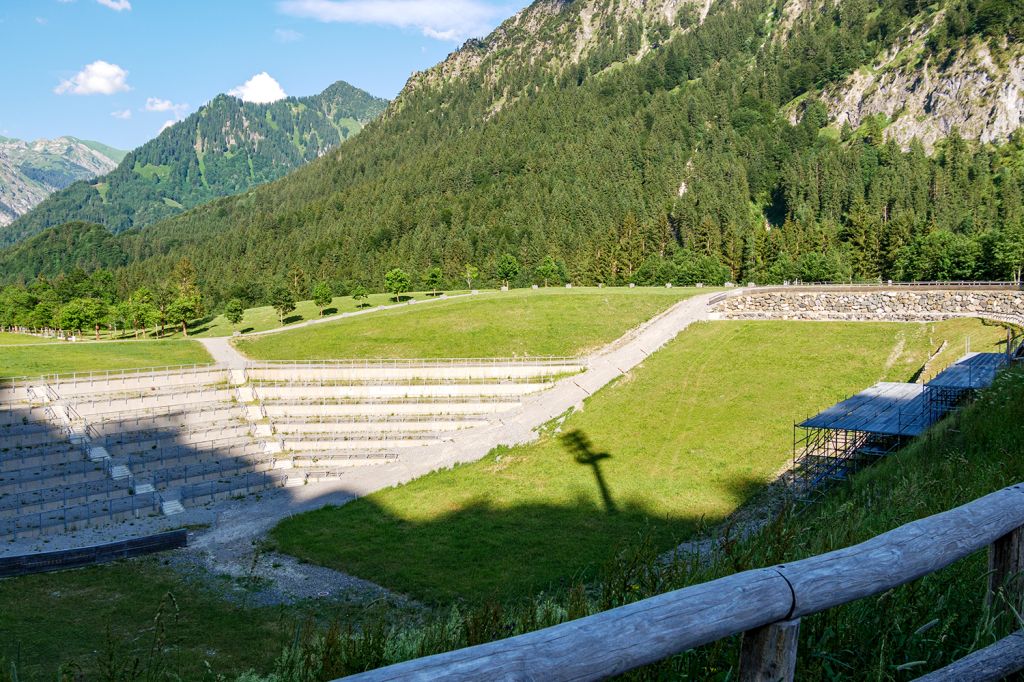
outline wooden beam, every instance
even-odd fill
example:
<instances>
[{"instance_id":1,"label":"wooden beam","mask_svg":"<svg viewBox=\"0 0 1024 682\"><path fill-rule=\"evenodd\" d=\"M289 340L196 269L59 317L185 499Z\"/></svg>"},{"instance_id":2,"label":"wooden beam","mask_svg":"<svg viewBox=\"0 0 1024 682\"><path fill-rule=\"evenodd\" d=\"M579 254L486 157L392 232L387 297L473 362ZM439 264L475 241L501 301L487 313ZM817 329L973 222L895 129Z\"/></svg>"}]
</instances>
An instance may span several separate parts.
<instances>
[{"instance_id":1,"label":"wooden beam","mask_svg":"<svg viewBox=\"0 0 1024 682\"><path fill-rule=\"evenodd\" d=\"M941 669L918 678L915 682L948 682L952 680L959 682L989 682L1000 680L1024 669L1024 630L1020 630L990 646L975 652Z\"/></svg>"},{"instance_id":2,"label":"wooden beam","mask_svg":"<svg viewBox=\"0 0 1024 682\"><path fill-rule=\"evenodd\" d=\"M410 661L353 676L350 680L488 680L544 680L548 682L604 679L702 645L785 618L792 606L792 593L784 579L774 569L758 569L664 594L549 628L490 643Z\"/></svg>"},{"instance_id":3,"label":"wooden beam","mask_svg":"<svg viewBox=\"0 0 1024 682\"><path fill-rule=\"evenodd\" d=\"M913 522L853 546L777 567L793 587L795 603L790 619L812 614L865 597L875 595L937 571L974 552L986 547L996 540L1024 525L1024 483L992 493L958 508Z\"/></svg>"},{"instance_id":4,"label":"wooden beam","mask_svg":"<svg viewBox=\"0 0 1024 682\"><path fill-rule=\"evenodd\" d=\"M998 539L990 545L988 557L989 581L986 596L986 604L995 610L1021 613L1024 606L1024 545L1024 528L1017 528Z\"/></svg>"},{"instance_id":5,"label":"wooden beam","mask_svg":"<svg viewBox=\"0 0 1024 682\"><path fill-rule=\"evenodd\" d=\"M792 682L794 678L799 636L800 619L782 621L758 628L744 633L741 648L739 667L739 682Z\"/></svg>"}]
</instances>

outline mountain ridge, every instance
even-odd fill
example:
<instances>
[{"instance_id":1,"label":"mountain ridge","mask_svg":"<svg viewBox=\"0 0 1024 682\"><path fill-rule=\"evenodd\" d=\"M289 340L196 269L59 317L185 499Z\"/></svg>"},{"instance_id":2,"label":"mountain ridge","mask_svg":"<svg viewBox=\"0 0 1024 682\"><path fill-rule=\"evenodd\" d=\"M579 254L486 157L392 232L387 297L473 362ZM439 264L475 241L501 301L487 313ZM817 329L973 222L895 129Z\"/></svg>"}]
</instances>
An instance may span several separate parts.
<instances>
[{"instance_id":1,"label":"mountain ridge","mask_svg":"<svg viewBox=\"0 0 1024 682\"><path fill-rule=\"evenodd\" d=\"M1013 17L975 29L976 16L994 16L985 6L1006 0L945 0L934 5L902 0L747 0L640 3L632 0L538 1L498 27L489 37L469 42L436 66L413 75L383 116L352 142L279 180L237 197L219 200L123 237L125 282L140 283L163 276L182 255L204 264L200 282L213 300L259 296L264 283L299 268L310 278L331 280L340 291L353 282L375 283L392 266L421 273L436 265L454 282L467 261L489 274L502 253L512 253L524 266L521 284L528 282L535 268L552 259L566 280L583 283L722 281L985 278L1008 276L1024 190L1021 139L992 145L952 126L928 142L898 140L899 127L869 112L846 127L838 121L845 110L828 103L853 74L892 53L906 60L905 42L937 63L954 63L982 40L997 67L1012 56ZM967 17L946 31L946 43L917 31L948 16ZM929 126L929 112L914 112L907 120ZM898 92L882 83L878 101ZM956 75L939 70L933 84Z\"/></svg>"},{"instance_id":2,"label":"mountain ridge","mask_svg":"<svg viewBox=\"0 0 1024 682\"><path fill-rule=\"evenodd\" d=\"M78 139L72 136L61 136L56 138L27 141L0 136L0 229L29 211L51 194L64 188L78 180L89 179L114 169L126 152L98 142Z\"/></svg>"},{"instance_id":3,"label":"mountain ridge","mask_svg":"<svg viewBox=\"0 0 1024 682\"><path fill-rule=\"evenodd\" d=\"M62 223L81 220L102 224L114 233L147 225L216 198L236 193L282 176L297 167L323 155L357 133L384 109L385 102L340 80L314 96L290 97L268 104L253 104L222 93L192 114L164 130L152 140L127 153L116 168L92 182L80 182L51 197L0 233L0 243L10 244Z\"/></svg>"}]
</instances>

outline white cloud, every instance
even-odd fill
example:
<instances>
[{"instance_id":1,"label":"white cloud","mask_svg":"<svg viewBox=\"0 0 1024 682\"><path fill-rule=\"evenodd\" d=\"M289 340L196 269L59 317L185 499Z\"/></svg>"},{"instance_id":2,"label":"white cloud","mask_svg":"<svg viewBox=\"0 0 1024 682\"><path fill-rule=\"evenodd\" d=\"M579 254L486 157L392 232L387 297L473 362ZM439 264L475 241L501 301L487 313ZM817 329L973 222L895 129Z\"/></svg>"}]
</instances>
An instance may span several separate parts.
<instances>
[{"instance_id":1,"label":"white cloud","mask_svg":"<svg viewBox=\"0 0 1024 682\"><path fill-rule=\"evenodd\" d=\"M40 17L36 16L38 17L35 17L35 22L40 25L45 25L49 22L46 18Z\"/></svg>"},{"instance_id":2,"label":"white cloud","mask_svg":"<svg viewBox=\"0 0 1024 682\"><path fill-rule=\"evenodd\" d=\"M176 119L181 119L186 111L191 107L186 103L180 103L176 104L171 101L153 97L148 97L144 107L144 111L155 112L172 112Z\"/></svg>"},{"instance_id":3,"label":"white cloud","mask_svg":"<svg viewBox=\"0 0 1024 682\"><path fill-rule=\"evenodd\" d=\"M281 0L278 4L279 10L285 14L325 22L372 24L418 29L427 37L445 41L460 41L470 37L484 35L507 13L507 9L490 5L482 0Z\"/></svg>"},{"instance_id":4,"label":"white cloud","mask_svg":"<svg viewBox=\"0 0 1024 682\"><path fill-rule=\"evenodd\" d=\"M126 82L128 72L118 65L99 60L85 66L82 70L70 79L62 81L53 91L57 94L65 94L86 95L99 94L110 95L118 92L130 90Z\"/></svg>"},{"instance_id":5,"label":"white cloud","mask_svg":"<svg viewBox=\"0 0 1024 682\"><path fill-rule=\"evenodd\" d=\"M111 116L117 119L122 120L127 120L132 118L132 111L129 109L122 110L118 110L111 112Z\"/></svg>"},{"instance_id":6,"label":"white cloud","mask_svg":"<svg viewBox=\"0 0 1024 682\"><path fill-rule=\"evenodd\" d=\"M158 135L179 121L175 120L166 120L162 125L157 133Z\"/></svg>"},{"instance_id":7,"label":"white cloud","mask_svg":"<svg viewBox=\"0 0 1024 682\"><path fill-rule=\"evenodd\" d=\"M115 11L131 10L132 8L131 4L129 0L97 0L98 3Z\"/></svg>"},{"instance_id":8,"label":"white cloud","mask_svg":"<svg viewBox=\"0 0 1024 682\"><path fill-rule=\"evenodd\" d=\"M274 40L280 43L292 43L300 41L304 38L303 34L297 31L289 29L279 29L274 30Z\"/></svg>"},{"instance_id":9,"label":"white cloud","mask_svg":"<svg viewBox=\"0 0 1024 682\"><path fill-rule=\"evenodd\" d=\"M265 71L257 74L241 85L228 91L228 95L237 97L247 102L262 103L268 103L283 99L287 96L280 84Z\"/></svg>"}]
</instances>

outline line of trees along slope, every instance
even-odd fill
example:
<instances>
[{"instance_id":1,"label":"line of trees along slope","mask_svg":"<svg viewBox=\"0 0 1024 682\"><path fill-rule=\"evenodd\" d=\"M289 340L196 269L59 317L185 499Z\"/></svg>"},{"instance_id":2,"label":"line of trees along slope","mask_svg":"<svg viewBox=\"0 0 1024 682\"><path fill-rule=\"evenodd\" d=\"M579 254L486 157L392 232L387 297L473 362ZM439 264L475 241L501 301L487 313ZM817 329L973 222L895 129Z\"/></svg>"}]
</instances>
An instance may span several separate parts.
<instances>
[{"instance_id":1,"label":"line of trees along slope","mask_svg":"<svg viewBox=\"0 0 1024 682\"><path fill-rule=\"evenodd\" d=\"M213 302L298 266L316 279L376 281L396 265L419 274L437 265L452 280L468 261L493 274L497 258L511 252L531 274L551 256L567 279L582 283L685 281L708 270L737 281L830 280L853 278L919 279L1004 278L1019 273L1024 256L1024 135L994 146L963 139L954 130L929 153L913 141L905 148L885 139L886 118L871 117L857 128L832 126L815 93L889 50L907 50L909 59L951 61L986 43L1001 65L1017 58L1019 21L996 0L925 4L900 0L849 0L838 5L813 3L793 20L798 3L751 0L713 3L703 21L695 4L687 4L666 24L664 14L595 0L564 4L536 3L484 41L472 41L433 70L415 76L389 111L344 148L256 191L214 202L121 240L127 263L119 275L129 288L163 277L183 255L202 265L200 284Z\"/></svg>"},{"instance_id":2,"label":"line of trees along slope","mask_svg":"<svg viewBox=\"0 0 1024 682\"><path fill-rule=\"evenodd\" d=\"M164 130L154 139L129 153L114 171L95 180L79 182L55 194L0 233L0 243L11 243L72 219L101 223L113 232L145 226L216 198L235 194L279 177L321 156L355 134L383 111L387 102L341 81L311 97L291 98L268 104L250 103L222 94L190 116Z\"/></svg>"}]
</instances>

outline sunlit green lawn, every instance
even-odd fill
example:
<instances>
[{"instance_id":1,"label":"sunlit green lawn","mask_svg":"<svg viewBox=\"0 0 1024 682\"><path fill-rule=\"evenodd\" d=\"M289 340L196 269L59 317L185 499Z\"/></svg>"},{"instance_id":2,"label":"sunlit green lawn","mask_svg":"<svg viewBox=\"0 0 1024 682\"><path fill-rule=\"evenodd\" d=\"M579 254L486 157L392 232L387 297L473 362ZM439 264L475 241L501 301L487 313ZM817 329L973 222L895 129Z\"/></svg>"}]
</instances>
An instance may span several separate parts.
<instances>
[{"instance_id":1,"label":"sunlit green lawn","mask_svg":"<svg viewBox=\"0 0 1024 682\"><path fill-rule=\"evenodd\" d=\"M287 359L481 357L541 356L546 355L565 356L587 352L617 338L631 328L655 316L678 301L710 289L664 288L554 288L490 293L420 306L409 306L297 330L236 341L237 348L256 359Z\"/></svg>"},{"instance_id":2,"label":"sunlit green lawn","mask_svg":"<svg viewBox=\"0 0 1024 682\"><path fill-rule=\"evenodd\" d=\"M58 342L56 339L41 337L27 334L4 332L0 332L0 346L15 345L32 345Z\"/></svg>"},{"instance_id":3,"label":"sunlit green lawn","mask_svg":"<svg viewBox=\"0 0 1024 682\"><path fill-rule=\"evenodd\" d=\"M282 326L275 308L268 306L246 309L241 323L232 324L222 315L215 316L211 319L194 323L190 331L190 335L201 337L216 336L231 336L236 330L245 333L274 329ZM325 316L358 311L380 306L389 306L398 304L391 295L383 293L375 293L357 302L351 297L335 297L324 310ZM285 316L285 326L320 317L320 311L311 300L296 302L296 309ZM433 298L429 292L413 292L403 295L403 299L416 300L424 300ZM467 292L451 291L447 295L455 295ZM180 336L179 330L173 336Z\"/></svg>"},{"instance_id":4,"label":"sunlit green lawn","mask_svg":"<svg viewBox=\"0 0 1024 682\"><path fill-rule=\"evenodd\" d=\"M583 459L595 457L609 495L606 503L593 465L579 463L563 438L550 432L537 443L491 454L479 462L436 473L337 507L311 512L283 521L272 533L280 548L301 558L337 568L427 600L474 599L530 593L593 571L646 529L661 549L669 549L704 523L714 524L724 519L779 473L791 459L792 423L879 380L909 380L945 338L951 349L962 348L969 333L973 350L993 349L1003 336L1002 328L985 326L975 319L932 324L775 322L714 322L695 325L616 383L600 391L562 425L561 434L576 433L587 444Z\"/></svg>"},{"instance_id":5,"label":"sunlit green lawn","mask_svg":"<svg viewBox=\"0 0 1024 682\"><path fill-rule=\"evenodd\" d=\"M28 346L0 346L0 377L32 377L44 374L83 372L181 365L213 362L208 353L198 342L181 340L151 341L136 341L91 343L87 342L43 344Z\"/></svg>"}]
</instances>

